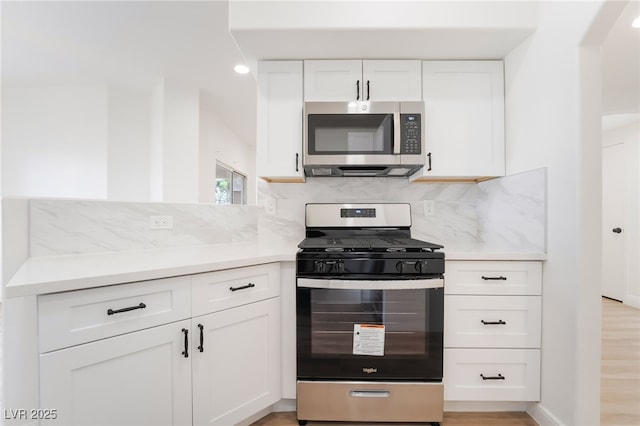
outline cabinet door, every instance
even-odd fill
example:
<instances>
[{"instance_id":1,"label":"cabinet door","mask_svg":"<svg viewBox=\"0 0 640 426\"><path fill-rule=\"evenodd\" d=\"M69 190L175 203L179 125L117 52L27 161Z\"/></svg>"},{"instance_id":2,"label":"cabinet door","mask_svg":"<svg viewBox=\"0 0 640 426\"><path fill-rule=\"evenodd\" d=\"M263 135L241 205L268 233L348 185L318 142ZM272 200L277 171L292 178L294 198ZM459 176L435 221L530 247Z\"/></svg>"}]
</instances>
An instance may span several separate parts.
<instances>
[{"instance_id":1,"label":"cabinet door","mask_svg":"<svg viewBox=\"0 0 640 426\"><path fill-rule=\"evenodd\" d=\"M302 61L266 61L258 63L257 129L257 172L258 176L268 181L285 181L304 182L304 174L302 164L302 112L303 104Z\"/></svg>"},{"instance_id":2,"label":"cabinet door","mask_svg":"<svg viewBox=\"0 0 640 426\"><path fill-rule=\"evenodd\" d=\"M421 61L417 60L363 60L363 90L362 95L364 100L379 101L422 101L422 88Z\"/></svg>"},{"instance_id":3,"label":"cabinet door","mask_svg":"<svg viewBox=\"0 0 640 426\"><path fill-rule=\"evenodd\" d=\"M362 60L306 60L304 63L304 101L349 101L362 100L363 93L362 68Z\"/></svg>"},{"instance_id":4,"label":"cabinet door","mask_svg":"<svg viewBox=\"0 0 640 426\"><path fill-rule=\"evenodd\" d=\"M182 354L185 348L185 336L182 330L190 328L190 320L177 322L48 353L40 356L40 408L45 409L56 409L56 420L43 421L43 424L80 425L191 425L191 361Z\"/></svg>"},{"instance_id":5,"label":"cabinet door","mask_svg":"<svg viewBox=\"0 0 640 426\"><path fill-rule=\"evenodd\" d=\"M504 106L503 65L501 61L426 61L422 63L423 77L423 98L425 102L426 143L428 160L424 170L412 179L423 177L430 178L435 177L469 179L504 175L505 169L504 146Z\"/></svg>"},{"instance_id":6,"label":"cabinet door","mask_svg":"<svg viewBox=\"0 0 640 426\"><path fill-rule=\"evenodd\" d=\"M278 297L194 318L192 330L195 336L193 354L193 419L195 425L231 425L239 422L280 400L281 377L280 358L280 305ZM200 343L200 333L202 333L202 352L198 347Z\"/></svg>"}]
</instances>

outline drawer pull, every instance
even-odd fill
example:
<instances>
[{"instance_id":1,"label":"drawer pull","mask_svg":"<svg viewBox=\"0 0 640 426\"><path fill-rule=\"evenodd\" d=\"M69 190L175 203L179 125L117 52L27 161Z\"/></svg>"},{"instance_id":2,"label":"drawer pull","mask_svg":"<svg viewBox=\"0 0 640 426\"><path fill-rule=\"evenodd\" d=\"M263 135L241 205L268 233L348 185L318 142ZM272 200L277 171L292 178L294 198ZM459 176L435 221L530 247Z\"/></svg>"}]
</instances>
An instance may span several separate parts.
<instances>
[{"instance_id":1,"label":"drawer pull","mask_svg":"<svg viewBox=\"0 0 640 426\"><path fill-rule=\"evenodd\" d=\"M201 353L204 351L203 342L204 337L203 334L203 330L204 326L202 324L198 324L198 328L200 329L200 346L199 344L198 349Z\"/></svg>"},{"instance_id":2,"label":"drawer pull","mask_svg":"<svg viewBox=\"0 0 640 426\"><path fill-rule=\"evenodd\" d=\"M503 375L499 374L496 376L485 376L482 374L480 374L483 380L505 380L505 378Z\"/></svg>"},{"instance_id":3,"label":"drawer pull","mask_svg":"<svg viewBox=\"0 0 640 426\"><path fill-rule=\"evenodd\" d=\"M487 325L506 325L506 322L502 321L504 320L493 321L489 321L481 320L482 324Z\"/></svg>"},{"instance_id":4,"label":"drawer pull","mask_svg":"<svg viewBox=\"0 0 640 426\"><path fill-rule=\"evenodd\" d=\"M182 332L184 333L184 350L182 353L182 355L186 358L188 358L189 354L188 353L188 329L184 328L182 328Z\"/></svg>"},{"instance_id":5,"label":"drawer pull","mask_svg":"<svg viewBox=\"0 0 640 426\"><path fill-rule=\"evenodd\" d=\"M107 311L107 315L111 315L119 313L126 312L139 309L143 309L146 308L146 304L142 303L138 304L140 305L117 309L118 310L108 309Z\"/></svg>"},{"instance_id":6,"label":"drawer pull","mask_svg":"<svg viewBox=\"0 0 640 426\"><path fill-rule=\"evenodd\" d=\"M234 292L240 290L247 289L255 287L255 284L251 283L248 284L244 286L236 287L229 287L230 291Z\"/></svg>"},{"instance_id":7,"label":"drawer pull","mask_svg":"<svg viewBox=\"0 0 640 426\"><path fill-rule=\"evenodd\" d=\"M507 279L507 278L503 276L493 277L482 276L481 278L484 280L502 280L506 281Z\"/></svg>"},{"instance_id":8,"label":"drawer pull","mask_svg":"<svg viewBox=\"0 0 640 426\"><path fill-rule=\"evenodd\" d=\"M388 398L390 395L390 391L386 390L353 390L349 392L351 397L366 398Z\"/></svg>"}]
</instances>

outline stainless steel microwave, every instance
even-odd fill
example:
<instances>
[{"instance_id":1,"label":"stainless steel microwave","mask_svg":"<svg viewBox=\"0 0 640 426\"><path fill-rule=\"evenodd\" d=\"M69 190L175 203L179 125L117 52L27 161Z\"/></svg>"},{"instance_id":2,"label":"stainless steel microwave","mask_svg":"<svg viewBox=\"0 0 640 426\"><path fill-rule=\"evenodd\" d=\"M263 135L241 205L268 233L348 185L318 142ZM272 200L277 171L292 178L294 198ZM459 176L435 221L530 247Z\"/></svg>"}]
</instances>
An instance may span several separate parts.
<instances>
[{"instance_id":1,"label":"stainless steel microwave","mask_svg":"<svg viewBox=\"0 0 640 426\"><path fill-rule=\"evenodd\" d=\"M353 176L402 177L409 176L425 165L424 102L375 102L361 101L359 102L305 102L303 119L304 144L303 163L306 176Z\"/></svg>"}]
</instances>

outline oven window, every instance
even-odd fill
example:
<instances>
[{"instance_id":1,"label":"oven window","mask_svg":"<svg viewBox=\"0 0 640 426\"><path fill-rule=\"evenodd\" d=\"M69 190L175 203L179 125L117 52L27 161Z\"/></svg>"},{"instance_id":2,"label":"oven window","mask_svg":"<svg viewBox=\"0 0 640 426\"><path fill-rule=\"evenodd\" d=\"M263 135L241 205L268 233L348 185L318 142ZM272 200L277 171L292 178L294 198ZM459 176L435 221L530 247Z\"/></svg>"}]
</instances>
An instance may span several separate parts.
<instances>
[{"instance_id":1,"label":"oven window","mask_svg":"<svg viewBox=\"0 0 640 426\"><path fill-rule=\"evenodd\" d=\"M339 155L352 154L392 154L393 114L309 114L308 119L308 128L309 154Z\"/></svg>"},{"instance_id":2,"label":"oven window","mask_svg":"<svg viewBox=\"0 0 640 426\"><path fill-rule=\"evenodd\" d=\"M425 301L425 290L349 290L313 289L310 300L311 352L312 356L351 356L354 352L354 325L382 325L379 329L382 334L377 333L375 338L383 340L384 356L403 355L408 356L424 355L427 350L427 334L429 323Z\"/></svg>"}]
</instances>

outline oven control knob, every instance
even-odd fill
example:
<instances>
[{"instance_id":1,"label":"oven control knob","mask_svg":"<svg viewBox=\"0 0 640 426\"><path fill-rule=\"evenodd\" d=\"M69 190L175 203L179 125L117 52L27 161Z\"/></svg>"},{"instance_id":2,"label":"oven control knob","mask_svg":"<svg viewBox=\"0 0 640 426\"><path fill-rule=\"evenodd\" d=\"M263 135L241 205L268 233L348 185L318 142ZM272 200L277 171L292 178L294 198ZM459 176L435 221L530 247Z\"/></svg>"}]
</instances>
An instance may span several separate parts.
<instances>
[{"instance_id":1,"label":"oven control knob","mask_svg":"<svg viewBox=\"0 0 640 426\"><path fill-rule=\"evenodd\" d=\"M404 261L399 261L398 263L397 261L396 267L397 271L402 274L405 274L406 270L407 263Z\"/></svg>"},{"instance_id":2,"label":"oven control knob","mask_svg":"<svg viewBox=\"0 0 640 426\"><path fill-rule=\"evenodd\" d=\"M416 271L419 273L426 273L428 269L428 262L423 260L424 261L420 261L416 262L415 267Z\"/></svg>"},{"instance_id":3,"label":"oven control knob","mask_svg":"<svg viewBox=\"0 0 640 426\"><path fill-rule=\"evenodd\" d=\"M344 262L339 260L335 262L334 268L334 272L339 273L341 274L345 272L345 269Z\"/></svg>"},{"instance_id":4,"label":"oven control knob","mask_svg":"<svg viewBox=\"0 0 640 426\"><path fill-rule=\"evenodd\" d=\"M322 260L316 260L314 263L314 272L319 273L325 273L326 271L326 265L324 261Z\"/></svg>"}]
</instances>

